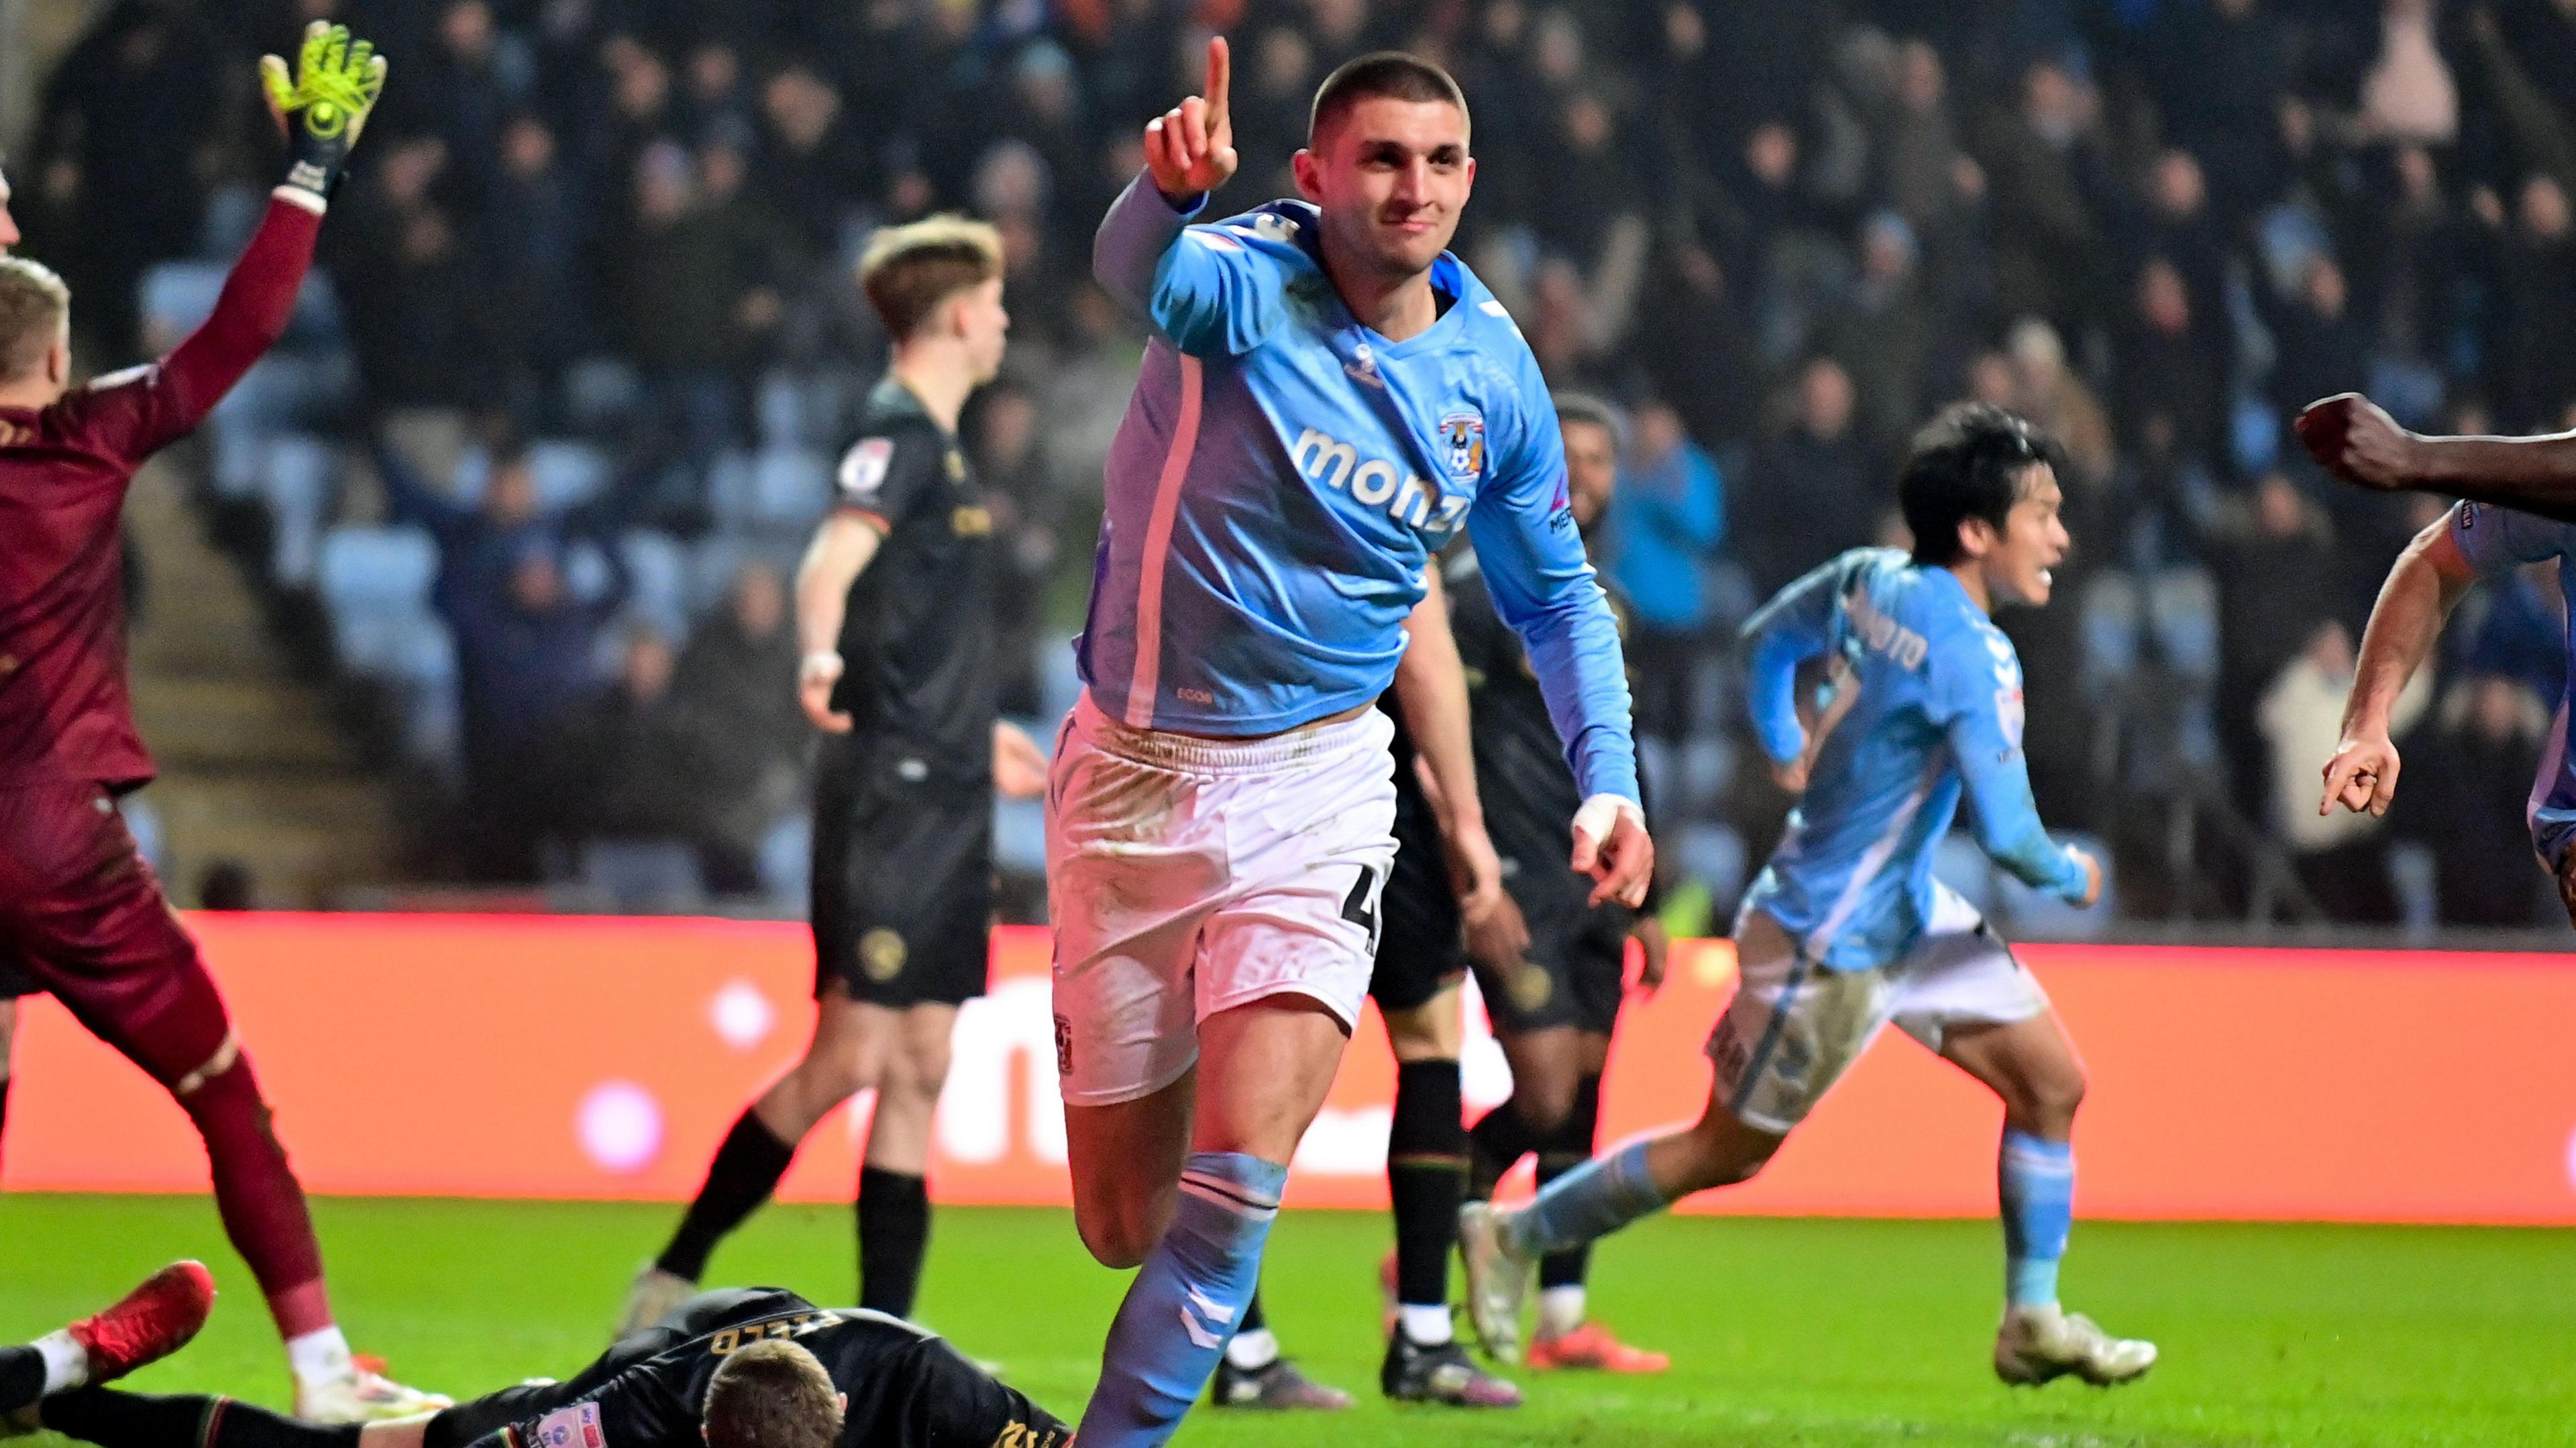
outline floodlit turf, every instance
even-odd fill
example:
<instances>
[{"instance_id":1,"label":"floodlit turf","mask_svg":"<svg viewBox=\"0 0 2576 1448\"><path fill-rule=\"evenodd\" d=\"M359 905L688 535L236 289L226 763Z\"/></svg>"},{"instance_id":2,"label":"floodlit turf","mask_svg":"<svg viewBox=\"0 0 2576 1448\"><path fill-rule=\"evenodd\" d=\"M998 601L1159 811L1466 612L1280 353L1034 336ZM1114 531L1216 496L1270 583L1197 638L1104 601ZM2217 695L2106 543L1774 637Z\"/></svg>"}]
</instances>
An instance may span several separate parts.
<instances>
[{"instance_id":1,"label":"floodlit turf","mask_svg":"<svg viewBox=\"0 0 2576 1448\"><path fill-rule=\"evenodd\" d=\"M1705 1445L2576 1444L2576 1232L2080 1224L2067 1278L2070 1300L2120 1331L2158 1338L2166 1359L2143 1384L2108 1394L2065 1383L2038 1392L2001 1389L1986 1369L1999 1267L1992 1225L1683 1219L1651 1222L1607 1244L1595 1265L1595 1309L1636 1342L1672 1352L1677 1367L1659 1379L1522 1374L1529 1406L1471 1418L1378 1401L1373 1269L1388 1228L1371 1214L1289 1213L1275 1233L1269 1284L1273 1325L1314 1374L1361 1394L1356 1411L1324 1418L1196 1414L1180 1441L1213 1445L1597 1444L1617 1448ZM384 1354L405 1380L462 1394L574 1369L600 1348L629 1274L672 1221L671 1208L625 1206L336 1200L317 1204L339 1308L359 1350ZM180 1198L82 1198L0 1196L0 1339L32 1335L105 1300L165 1259L194 1253L213 1263L226 1294L204 1341L136 1381L147 1390L222 1390L274 1404L285 1391L283 1365L245 1268L223 1245L209 1202ZM946 1210L938 1218L922 1314L1062 1415L1077 1414L1123 1277L1090 1264L1060 1211ZM852 1252L846 1211L773 1207L716 1257L717 1280L782 1283L828 1305L851 1296Z\"/></svg>"}]
</instances>

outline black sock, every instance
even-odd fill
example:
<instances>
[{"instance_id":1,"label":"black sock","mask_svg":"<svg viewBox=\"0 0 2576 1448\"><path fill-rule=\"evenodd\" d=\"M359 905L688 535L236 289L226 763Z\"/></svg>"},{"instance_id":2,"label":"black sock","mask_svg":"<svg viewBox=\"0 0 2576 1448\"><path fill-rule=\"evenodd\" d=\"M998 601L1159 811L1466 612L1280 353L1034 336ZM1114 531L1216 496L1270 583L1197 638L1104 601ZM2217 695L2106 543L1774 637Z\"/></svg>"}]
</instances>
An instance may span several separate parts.
<instances>
[{"instance_id":1,"label":"black sock","mask_svg":"<svg viewBox=\"0 0 2576 1448\"><path fill-rule=\"evenodd\" d=\"M1587 1074L1579 1081L1567 1118L1538 1157L1537 1177L1540 1187L1589 1160L1595 1148L1600 1105L1600 1076ZM1591 1245L1587 1244L1544 1256L1538 1268L1538 1282L1541 1289L1585 1284Z\"/></svg>"},{"instance_id":2,"label":"black sock","mask_svg":"<svg viewBox=\"0 0 2576 1448\"><path fill-rule=\"evenodd\" d=\"M1459 1063L1455 1060L1400 1062L1388 1148L1388 1176L1397 1240L1398 1301L1405 1305L1430 1306L1447 1302L1448 1258L1456 1239L1456 1222L1466 1178L1468 1140L1462 1123Z\"/></svg>"},{"instance_id":3,"label":"black sock","mask_svg":"<svg viewBox=\"0 0 2576 1448\"><path fill-rule=\"evenodd\" d=\"M908 1319L911 1315L926 1253L930 1227L930 1206L924 1177L863 1165L855 1204L862 1308Z\"/></svg>"},{"instance_id":4,"label":"black sock","mask_svg":"<svg viewBox=\"0 0 2576 1448\"><path fill-rule=\"evenodd\" d=\"M0 1415L12 1412L38 1400L44 1394L46 1368L41 1354L31 1346L0 1347Z\"/></svg>"},{"instance_id":5,"label":"black sock","mask_svg":"<svg viewBox=\"0 0 2576 1448\"><path fill-rule=\"evenodd\" d=\"M1256 1332L1266 1328L1266 1319L1258 1287L1243 1311L1237 1327L1238 1334Z\"/></svg>"},{"instance_id":6,"label":"black sock","mask_svg":"<svg viewBox=\"0 0 2576 1448\"><path fill-rule=\"evenodd\" d=\"M1471 1164L1465 1187L1466 1198L1489 1201L1500 1179L1537 1145L1533 1136L1508 1100L1482 1116L1469 1133Z\"/></svg>"},{"instance_id":7,"label":"black sock","mask_svg":"<svg viewBox=\"0 0 2576 1448\"><path fill-rule=\"evenodd\" d=\"M358 1448L361 1429L357 1424L329 1427L307 1424L261 1408L223 1397L146 1395L98 1389L86 1389L45 1399L40 1411L45 1428L109 1448Z\"/></svg>"},{"instance_id":8,"label":"black sock","mask_svg":"<svg viewBox=\"0 0 2576 1448\"><path fill-rule=\"evenodd\" d=\"M0 1136L5 1136L8 1098L11 1078L7 1076L0 1076Z\"/></svg>"},{"instance_id":9,"label":"black sock","mask_svg":"<svg viewBox=\"0 0 2576 1448\"><path fill-rule=\"evenodd\" d=\"M714 1246L771 1196L793 1157L796 1144L782 1141L747 1108L732 1128L712 1160L705 1181L656 1266L693 1283L701 1279Z\"/></svg>"}]
</instances>

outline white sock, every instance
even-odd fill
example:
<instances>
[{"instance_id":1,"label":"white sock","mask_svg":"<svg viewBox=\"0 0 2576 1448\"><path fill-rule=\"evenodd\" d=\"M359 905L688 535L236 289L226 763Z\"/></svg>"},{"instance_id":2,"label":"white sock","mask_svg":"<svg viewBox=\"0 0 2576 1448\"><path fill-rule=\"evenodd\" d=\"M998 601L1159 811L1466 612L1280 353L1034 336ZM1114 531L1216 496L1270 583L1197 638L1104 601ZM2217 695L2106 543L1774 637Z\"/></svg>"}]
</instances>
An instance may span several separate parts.
<instances>
[{"instance_id":1,"label":"white sock","mask_svg":"<svg viewBox=\"0 0 2576 1448\"><path fill-rule=\"evenodd\" d=\"M88 1383L88 1362L86 1350L71 1338L67 1330L56 1330L35 1341L32 1345L42 1359L45 1370L43 1393L49 1395L79 1388Z\"/></svg>"},{"instance_id":2,"label":"white sock","mask_svg":"<svg viewBox=\"0 0 2576 1448\"><path fill-rule=\"evenodd\" d=\"M288 1339L285 1344L293 1374L302 1383L326 1382L344 1376L351 1369L351 1350L341 1329L334 1325Z\"/></svg>"},{"instance_id":3,"label":"white sock","mask_svg":"<svg viewBox=\"0 0 2576 1448\"><path fill-rule=\"evenodd\" d=\"M1538 1334L1547 1337L1563 1336L1580 1328L1584 1323L1587 1305L1586 1287L1579 1285L1544 1287L1539 1296L1538 1319Z\"/></svg>"},{"instance_id":4,"label":"white sock","mask_svg":"<svg viewBox=\"0 0 2576 1448\"><path fill-rule=\"evenodd\" d=\"M1398 1308L1401 1330L1408 1341L1420 1347L1434 1347L1450 1343L1453 1339L1452 1314L1447 1304L1430 1305L1400 1304Z\"/></svg>"},{"instance_id":5,"label":"white sock","mask_svg":"<svg viewBox=\"0 0 2576 1448\"><path fill-rule=\"evenodd\" d=\"M1280 1356L1279 1342L1272 1330L1266 1328L1238 1333L1229 1342L1225 1350L1226 1359L1233 1367L1243 1371L1256 1371L1269 1365Z\"/></svg>"}]
</instances>

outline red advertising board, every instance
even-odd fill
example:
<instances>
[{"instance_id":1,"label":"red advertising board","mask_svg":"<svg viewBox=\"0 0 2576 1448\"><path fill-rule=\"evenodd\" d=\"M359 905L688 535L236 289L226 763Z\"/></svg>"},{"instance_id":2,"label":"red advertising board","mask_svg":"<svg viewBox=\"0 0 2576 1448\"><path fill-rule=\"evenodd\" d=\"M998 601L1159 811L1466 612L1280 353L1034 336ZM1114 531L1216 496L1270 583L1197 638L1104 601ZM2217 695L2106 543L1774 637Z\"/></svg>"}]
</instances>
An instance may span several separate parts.
<instances>
[{"instance_id":1,"label":"red advertising board","mask_svg":"<svg viewBox=\"0 0 2576 1448\"><path fill-rule=\"evenodd\" d=\"M250 914L194 916L307 1185L318 1193L680 1199L695 1189L709 1154L743 1103L801 1049L811 1022L809 937L794 924L681 920ZM2576 1223L2576 959L2557 956L2066 945L2025 949L2084 1053L2093 1082L2079 1129L2079 1211L2092 1217ZM1697 1209L1789 1214L1972 1215L1991 1212L1997 1109L1979 1087L1889 1032L1755 1183L1691 1203ZM946 1202L1053 1203L1066 1196L1044 932L1006 928L995 934L993 994L965 1011L938 1125L934 1190ZM205 1185L204 1157L183 1117L151 1083L83 1033L51 1001L29 1000L19 1046L4 1181L11 1190L186 1191ZM1732 981L1725 942L1687 942L1661 995L1630 1004L1606 1089L1607 1133L1621 1135L1695 1113L1708 1081L1699 1046ZM1292 1205L1379 1206L1392 1067L1374 1019L1365 1023L1291 1180ZM855 1177L860 1116L838 1112L810 1138L783 1190L790 1198L845 1198ZM1508 1072L1473 1010L1465 1085L1472 1110L1508 1093Z\"/></svg>"}]
</instances>

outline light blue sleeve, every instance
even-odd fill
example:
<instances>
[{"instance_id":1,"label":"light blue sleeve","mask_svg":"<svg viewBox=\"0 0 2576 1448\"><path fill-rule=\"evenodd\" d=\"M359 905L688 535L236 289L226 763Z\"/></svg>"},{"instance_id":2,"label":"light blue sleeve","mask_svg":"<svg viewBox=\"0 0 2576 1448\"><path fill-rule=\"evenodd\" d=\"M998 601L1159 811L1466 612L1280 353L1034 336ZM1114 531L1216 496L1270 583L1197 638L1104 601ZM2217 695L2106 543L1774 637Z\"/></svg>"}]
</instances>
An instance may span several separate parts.
<instances>
[{"instance_id":1,"label":"light blue sleeve","mask_svg":"<svg viewBox=\"0 0 2576 1448\"><path fill-rule=\"evenodd\" d=\"M1205 195L1187 212L1176 212L1142 173L1115 200L1095 234L1093 272L1108 294L1133 317L1148 323L1185 353L1206 358L1247 352L1269 334L1282 314L1285 277L1281 263L1267 254L1252 225L1198 226L1186 224L1206 209ZM1294 225L1281 218L1267 218L1271 227Z\"/></svg>"},{"instance_id":2,"label":"light blue sleeve","mask_svg":"<svg viewBox=\"0 0 2576 1448\"><path fill-rule=\"evenodd\" d=\"M1528 360L1509 447L1497 450L1496 468L1466 520L1495 610L1522 640L1583 798L1605 793L1640 801L1624 656L1613 615L1585 555L1569 502L1562 441L1552 406L1533 413L1525 399L1549 397Z\"/></svg>"},{"instance_id":3,"label":"light blue sleeve","mask_svg":"<svg viewBox=\"0 0 2576 1448\"><path fill-rule=\"evenodd\" d=\"M1796 676L1800 664L1829 652L1833 645L1833 623L1848 553L1824 563L1780 590L1749 619L1741 630L1748 670L1748 703L1756 736L1766 755L1777 765L1794 763L1805 747L1805 732L1797 715Z\"/></svg>"},{"instance_id":4,"label":"light blue sleeve","mask_svg":"<svg viewBox=\"0 0 2576 1448\"><path fill-rule=\"evenodd\" d=\"M2465 559L2480 577L2490 577L2528 563L2543 561L2567 553L2576 529L2517 510L2464 501L2454 506L2449 517L2449 534Z\"/></svg>"},{"instance_id":5,"label":"light blue sleeve","mask_svg":"<svg viewBox=\"0 0 2576 1448\"><path fill-rule=\"evenodd\" d=\"M1934 642L1932 708L1944 726L1971 805L1976 840L1990 859L2032 888L2046 890L2074 903L2083 900L2087 876L2070 851L2051 840L2037 813L2022 746L2024 706L2021 669L2009 645L1976 630L1964 630Z\"/></svg>"}]
</instances>

